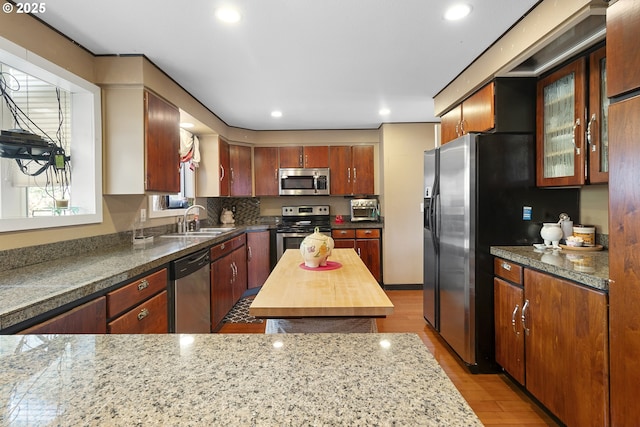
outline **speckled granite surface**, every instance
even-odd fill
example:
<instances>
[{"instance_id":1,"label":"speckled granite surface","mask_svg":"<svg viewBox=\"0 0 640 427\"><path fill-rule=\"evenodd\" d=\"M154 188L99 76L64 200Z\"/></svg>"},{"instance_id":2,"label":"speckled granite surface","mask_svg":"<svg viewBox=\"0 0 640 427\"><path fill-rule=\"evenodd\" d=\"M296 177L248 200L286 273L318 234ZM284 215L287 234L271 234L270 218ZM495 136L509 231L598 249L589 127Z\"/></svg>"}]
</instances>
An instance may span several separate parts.
<instances>
[{"instance_id":1,"label":"speckled granite surface","mask_svg":"<svg viewBox=\"0 0 640 427\"><path fill-rule=\"evenodd\" d=\"M123 244L101 248L96 247L83 253L4 271L0 276L0 330L4 329L48 311L117 285L153 269L166 265L171 261L248 231L268 228L267 224L266 225L240 226L235 230L213 237L190 237L167 238L156 236L153 243L136 248L129 241Z\"/></svg>"},{"instance_id":2,"label":"speckled granite surface","mask_svg":"<svg viewBox=\"0 0 640 427\"><path fill-rule=\"evenodd\" d=\"M530 267L595 288L601 290L608 291L609 283L608 251L591 251L553 250L549 249L543 250L536 249L532 246L497 246L490 249L491 254L520 264L526 267Z\"/></svg>"},{"instance_id":3,"label":"speckled granite surface","mask_svg":"<svg viewBox=\"0 0 640 427\"><path fill-rule=\"evenodd\" d=\"M197 335L5 336L0 336L0 365L4 368L0 380L0 425L167 426L430 426L481 426L480 422L416 334L331 334Z\"/></svg>"}]
</instances>

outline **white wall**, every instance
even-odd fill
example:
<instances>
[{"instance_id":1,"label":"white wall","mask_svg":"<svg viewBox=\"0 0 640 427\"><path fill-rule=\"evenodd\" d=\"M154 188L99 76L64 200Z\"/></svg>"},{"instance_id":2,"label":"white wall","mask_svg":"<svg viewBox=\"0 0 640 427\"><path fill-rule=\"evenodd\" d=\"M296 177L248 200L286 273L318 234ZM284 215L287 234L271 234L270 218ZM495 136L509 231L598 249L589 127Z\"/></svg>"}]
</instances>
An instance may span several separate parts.
<instances>
[{"instance_id":1,"label":"white wall","mask_svg":"<svg viewBox=\"0 0 640 427\"><path fill-rule=\"evenodd\" d=\"M382 188L381 197L382 211L385 223L383 233L383 277L385 286L392 285L422 284L423 278L423 217L420 207L423 200L423 152L435 147L435 123L415 123L411 124L386 124L382 126L380 138Z\"/></svg>"}]
</instances>

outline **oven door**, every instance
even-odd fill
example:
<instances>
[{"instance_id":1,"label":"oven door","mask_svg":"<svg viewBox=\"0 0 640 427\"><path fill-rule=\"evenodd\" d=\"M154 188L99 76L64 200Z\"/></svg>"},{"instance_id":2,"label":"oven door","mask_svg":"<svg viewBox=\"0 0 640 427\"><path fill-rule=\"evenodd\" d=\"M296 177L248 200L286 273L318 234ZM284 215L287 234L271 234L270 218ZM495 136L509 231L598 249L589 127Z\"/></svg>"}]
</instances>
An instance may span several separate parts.
<instances>
[{"instance_id":1,"label":"oven door","mask_svg":"<svg viewBox=\"0 0 640 427\"><path fill-rule=\"evenodd\" d=\"M276 234L276 241L277 261L279 261L282 256L287 249L295 249L299 250L301 244L305 237L313 233L313 231L305 232L282 232L278 231ZM324 235L330 236L330 232L320 232Z\"/></svg>"}]
</instances>

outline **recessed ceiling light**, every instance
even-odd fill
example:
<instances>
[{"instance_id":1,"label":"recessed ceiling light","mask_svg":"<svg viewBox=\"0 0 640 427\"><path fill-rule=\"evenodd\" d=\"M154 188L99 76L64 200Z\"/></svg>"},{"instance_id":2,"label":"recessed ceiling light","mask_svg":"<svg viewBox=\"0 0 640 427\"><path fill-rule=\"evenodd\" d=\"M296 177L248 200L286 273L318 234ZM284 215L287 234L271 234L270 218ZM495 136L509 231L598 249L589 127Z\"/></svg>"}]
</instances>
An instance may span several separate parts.
<instances>
[{"instance_id":1,"label":"recessed ceiling light","mask_svg":"<svg viewBox=\"0 0 640 427\"><path fill-rule=\"evenodd\" d=\"M185 128L186 129L195 127L193 123L185 122L181 122L180 125L181 128Z\"/></svg>"},{"instance_id":2,"label":"recessed ceiling light","mask_svg":"<svg viewBox=\"0 0 640 427\"><path fill-rule=\"evenodd\" d=\"M387 108L383 108L379 110L379 115L389 115L391 111Z\"/></svg>"},{"instance_id":3,"label":"recessed ceiling light","mask_svg":"<svg viewBox=\"0 0 640 427\"><path fill-rule=\"evenodd\" d=\"M216 10L215 15L219 20L228 23L235 23L239 21L241 17L240 13L236 9L230 8L223 8Z\"/></svg>"},{"instance_id":4,"label":"recessed ceiling light","mask_svg":"<svg viewBox=\"0 0 640 427\"><path fill-rule=\"evenodd\" d=\"M277 110L271 112L271 116L275 118L279 118L282 117L282 112Z\"/></svg>"},{"instance_id":5,"label":"recessed ceiling light","mask_svg":"<svg viewBox=\"0 0 640 427\"><path fill-rule=\"evenodd\" d=\"M457 4L447 9L444 16L446 20L452 21L461 19L467 16L471 11L471 6L466 4Z\"/></svg>"}]
</instances>

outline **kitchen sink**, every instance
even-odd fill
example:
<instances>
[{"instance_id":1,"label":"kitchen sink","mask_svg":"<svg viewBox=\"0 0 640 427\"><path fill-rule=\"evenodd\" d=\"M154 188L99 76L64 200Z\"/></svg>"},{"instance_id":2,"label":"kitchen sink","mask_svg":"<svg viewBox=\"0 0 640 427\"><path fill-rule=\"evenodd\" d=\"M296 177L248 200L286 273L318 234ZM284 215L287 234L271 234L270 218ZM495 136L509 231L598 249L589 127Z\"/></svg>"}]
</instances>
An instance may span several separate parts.
<instances>
[{"instance_id":1,"label":"kitchen sink","mask_svg":"<svg viewBox=\"0 0 640 427\"><path fill-rule=\"evenodd\" d=\"M195 237L215 237L226 232L230 231L235 230L235 227L224 227L220 228L202 228L197 231L190 231L178 233L179 232L166 234L159 237L172 238Z\"/></svg>"}]
</instances>

